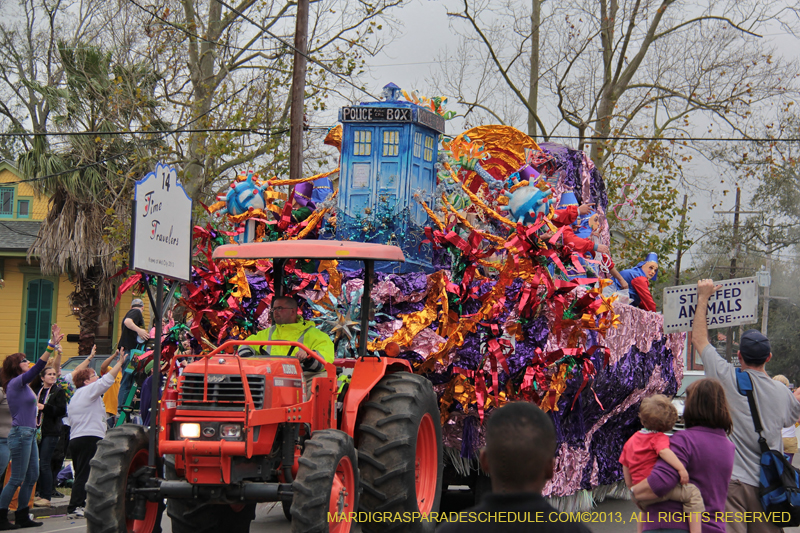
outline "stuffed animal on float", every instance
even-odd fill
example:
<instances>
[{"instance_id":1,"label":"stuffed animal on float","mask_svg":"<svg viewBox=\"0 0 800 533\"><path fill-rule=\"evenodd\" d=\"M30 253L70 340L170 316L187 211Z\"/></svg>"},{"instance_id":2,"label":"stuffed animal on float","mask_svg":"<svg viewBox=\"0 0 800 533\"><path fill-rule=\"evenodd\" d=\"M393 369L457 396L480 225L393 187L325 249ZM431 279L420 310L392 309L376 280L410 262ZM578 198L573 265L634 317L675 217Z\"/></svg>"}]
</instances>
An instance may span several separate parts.
<instances>
[{"instance_id":1,"label":"stuffed animal on float","mask_svg":"<svg viewBox=\"0 0 800 533\"><path fill-rule=\"evenodd\" d=\"M506 211L515 222L522 224L531 224L535 222L539 214L547 214L553 202L553 191L541 180L535 184L531 184L521 187L510 194L509 200L507 205L498 207L499 211Z\"/></svg>"},{"instance_id":2,"label":"stuffed animal on float","mask_svg":"<svg viewBox=\"0 0 800 533\"><path fill-rule=\"evenodd\" d=\"M629 293L631 300L631 305L650 311L656 311L656 306L649 288L649 281L656 277L658 268L658 258L656 253L652 252L646 256L645 260L639 263L634 268L623 270L619 273L629 285ZM617 290L622 289L618 279L614 279L615 286Z\"/></svg>"},{"instance_id":3,"label":"stuffed animal on float","mask_svg":"<svg viewBox=\"0 0 800 533\"><path fill-rule=\"evenodd\" d=\"M226 207L218 212L221 215L227 213L234 216L258 209L263 209L267 206L264 197L264 192L266 184L260 186L256 184L254 180L257 175L251 170L249 170L244 180L232 183L225 197ZM236 239L240 244L251 242L255 239L256 223L253 219L242 222L244 230Z\"/></svg>"},{"instance_id":4,"label":"stuffed animal on float","mask_svg":"<svg viewBox=\"0 0 800 533\"><path fill-rule=\"evenodd\" d=\"M578 218L574 232L577 237L585 239L591 239L594 233L599 227L599 215L594 209L583 215L578 215Z\"/></svg>"}]
</instances>

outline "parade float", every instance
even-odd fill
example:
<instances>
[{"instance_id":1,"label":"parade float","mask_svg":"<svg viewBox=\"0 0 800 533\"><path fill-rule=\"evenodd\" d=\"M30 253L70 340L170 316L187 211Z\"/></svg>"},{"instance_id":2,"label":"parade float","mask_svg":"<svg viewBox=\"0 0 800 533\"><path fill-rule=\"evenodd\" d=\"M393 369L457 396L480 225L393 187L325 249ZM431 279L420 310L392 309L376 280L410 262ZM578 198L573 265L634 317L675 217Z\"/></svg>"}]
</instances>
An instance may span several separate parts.
<instances>
[{"instance_id":1,"label":"parade float","mask_svg":"<svg viewBox=\"0 0 800 533\"><path fill-rule=\"evenodd\" d=\"M606 216L609 208L603 177L584 152L549 143L538 144L520 131L504 126L479 126L452 138L445 137L444 100L420 98L389 84L382 101L341 108L340 125L330 130L324 142L341 150L339 169L294 181L262 177L251 171L242 173L208 210L215 221L195 228L196 244L192 280L179 291L198 347L204 350L230 339L243 338L268 325L272 288L272 264L268 261L211 261L212 250L220 244L285 239L335 239L399 245L407 262L377 265L372 310L360 309L364 273L345 261L287 262L285 270L304 313L335 340L337 358L355 356L360 312L372 315L369 350L381 350L394 341L418 373L428 377L438 395L446 449L446 467L454 484L479 485L478 452L483 443L483 424L493 409L509 401L533 401L552 416L558 436L555 476L543 490L561 510L586 510L609 494L625 494L622 469L618 461L624 442L639 428L638 407L642 397L655 393L675 394L682 378L684 334L664 335L661 315L620 303L610 289L609 270L613 253ZM145 281L139 273L125 282L123 291ZM593 212L578 214L577 205L593 204ZM174 352L177 334L166 347ZM610 254L592 252L610 246Z\"/></svg>"}]
</instances>

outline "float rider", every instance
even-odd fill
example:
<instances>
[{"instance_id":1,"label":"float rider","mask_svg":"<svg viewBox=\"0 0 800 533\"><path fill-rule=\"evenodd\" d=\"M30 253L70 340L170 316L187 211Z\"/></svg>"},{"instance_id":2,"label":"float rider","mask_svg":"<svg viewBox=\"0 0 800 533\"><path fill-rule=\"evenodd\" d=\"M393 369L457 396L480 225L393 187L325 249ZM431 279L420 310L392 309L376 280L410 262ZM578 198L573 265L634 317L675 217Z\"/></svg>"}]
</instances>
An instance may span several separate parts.
<instances>
[{"instance_id":1,"label":"float rider","mask_svg":"<svg viewBox=\"0 0 800 533\"><path fill-rule=\"evenodd\" d=\"M302 316L298 316L298 305L295 300L287 296L273 298L271 313L272 326L246 338L245 341L295 341L301 343L318 354L327 362L332 363L334 359L334 344L328 335L318 330L313 322L304 320ZM304 350L291 346L277 346L273 345L253 346L244 345L239 347L238 354L243 357L259 357L296 356L301 363L305 385L305 397L307 401L310 397L312 380L317 377L323 377L327 375L324 365L311 356Z\"/></svg>"},{"instance_id":2,"label":"float rider","mask_svg":"<svg viewBox=\"0 0 800 533\"><path fill-rule=\"evenodd\" d=\"M656 312L656 306L649 288L649 282L656 277L658 269L658 257L656 253L650 252L642 262L638 263L635 267L621 271L620 274L628 283L631 300L631 305L649 311ZM623 288L619 282L615 280L616 290Z\"/></svg>"}]
</instances>

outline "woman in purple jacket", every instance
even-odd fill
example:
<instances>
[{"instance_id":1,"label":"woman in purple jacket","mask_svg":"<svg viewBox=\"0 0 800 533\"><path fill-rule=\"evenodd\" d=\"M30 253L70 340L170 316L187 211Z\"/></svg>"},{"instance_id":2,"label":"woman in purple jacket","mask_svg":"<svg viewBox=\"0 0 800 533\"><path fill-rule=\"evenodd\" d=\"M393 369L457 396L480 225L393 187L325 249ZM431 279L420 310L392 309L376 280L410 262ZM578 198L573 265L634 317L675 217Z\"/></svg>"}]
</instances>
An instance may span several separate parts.
<instances>
[{"instance_id":1,"label":"woman in purple jacket","mask_svg":"<svg viewBox=\"0 0 800 533\"><path fill-rule=\"evenodd\" d=\"M676 432L670 439L670 448L685 466L689 474L690 482L697 486L703 496L705 511L702 516L684 517L681 503L669 500L651 505L641 516L644 525L643 530L663 533L689 530L689 520L702 520L702 533L724 533L727 529L725 523L714 518L724 515L727 491L733 468L734 456L734 444L726 437L732 431L732 421L724 390L718 380L707 378L696 381L687 388L684 412L685 430ZM669 492L679 481L679 473L660 458L648 478L632 488L634 498L638 500L659 498Z\"/></svg>"},{"instance_id":2,"label":"woman in purple jacket","mask_svg":"<svg viewBox=\"0 0 800 533\"><path fill-rule=\"evenodd\" d=\"M39 462L36 438L37 416L37 397L29 385L43 370L55 348L64 339L60 329L55 323L52 327L51 339L45 352L35 364L31 365L24 354L18 353L7 356L3 362L0 372L0 383L5 391L9 408L12 416L12 426L7 440L12 462L10 479L0 494L0 530L4 530L41 526L43 522L36 522L30 519L27 504L30 500L31 492L38 478L39 470ZM15 525L8 522L8 507L18 487L20 489L18 501L20 506L15 513Z\"/></svg>"}]
</instances>

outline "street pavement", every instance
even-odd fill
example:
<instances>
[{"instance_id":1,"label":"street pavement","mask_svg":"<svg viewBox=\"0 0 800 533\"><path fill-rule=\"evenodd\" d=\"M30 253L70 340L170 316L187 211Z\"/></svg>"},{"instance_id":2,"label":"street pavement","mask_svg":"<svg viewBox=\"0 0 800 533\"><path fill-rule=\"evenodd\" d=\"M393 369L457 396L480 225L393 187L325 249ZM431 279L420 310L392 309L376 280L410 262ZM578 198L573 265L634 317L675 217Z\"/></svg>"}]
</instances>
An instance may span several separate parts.
<instances>
[{"instance_id":1,"label":"street pavement","mask_svg":"<svg viewBox=\"0 0 800 533\"><path fill-rule=\"evenodd\" d=\"M290 524L285 518L279 505L269 504L261 504L257 512L257 516L250 529L251 533L290 533L291 529ZM41 518L44 523L43 527L31 531L54 533L61 532L80 533L86 531L85 519L77 519L65 517ZM602 516L621 516L624 521L628 520L637 509L630 501L616 500L609 499L598 504L593 511L593 516L599 520ZM615 521L597 522L586 524L595 533L635 533L637 529L635 523L622 523ZM164 533L171 533L170 521L165 517L162 526ZM785 533L800 533L800 528L786 528ZM360 533L360 528L356 526L352 531L356 533Z\"/></svg>"}]
</instances>

